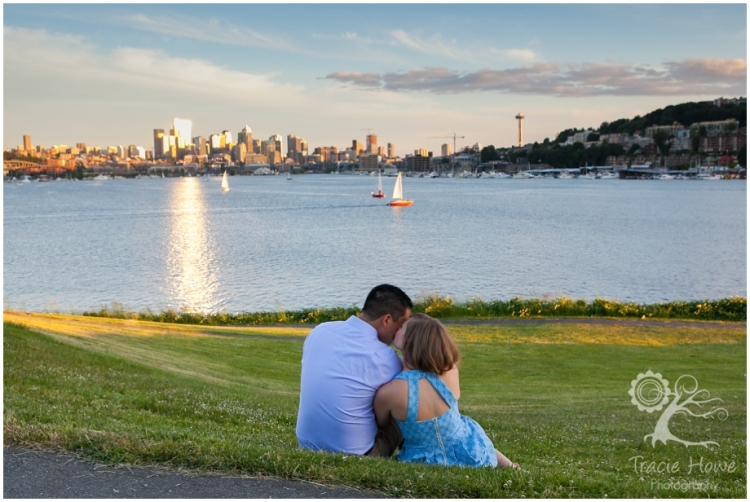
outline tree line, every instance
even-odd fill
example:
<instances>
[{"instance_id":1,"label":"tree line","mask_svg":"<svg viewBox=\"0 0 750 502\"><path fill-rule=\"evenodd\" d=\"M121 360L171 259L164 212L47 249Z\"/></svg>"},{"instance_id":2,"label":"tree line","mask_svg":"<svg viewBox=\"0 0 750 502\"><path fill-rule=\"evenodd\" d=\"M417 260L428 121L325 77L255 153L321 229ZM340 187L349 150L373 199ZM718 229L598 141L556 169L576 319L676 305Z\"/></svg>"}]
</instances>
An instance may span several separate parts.
<instances>
[{"instance_id":1,"label":"tree line","mask_svg":"<svg viewBox=\"0 0 750 502\"><path fill-rule=\"evenodd\" d=\"M545 163L555 168L576 168L586 165L605 165L608 156L636 155L641 148L637 144L630 147L627 151L620 145L606 142L586 148L583 143L560 146L572 135L585 129L569 128L560 132L552 142L547 138L541 143L535 142L529 151L510 151L506 149L497 149L491 144L481 150L481 161L486 162L502 160L514 162L523 157L531 164ZM729 103L720 107L708 102L692 102L668 106L631 119L623 118L610 122L603 122L597 129L589 128L593 133L589 135L588 141L598 141L603 134L626 133L632 135L638 132L642 132L648 127L658 125L671 125L676 122L688 127L697 122L716 121L734 119L739 123L739 127L745 127L747 120L746 103ZM658 152L665 156L669 154L671 143L669 135L662 130L653 135ZM692 151L697 153L700 137L705 136L705 128L692 132ZM746 146L738 152L738 160L741 165L746 166Z\"/></svg>"}]
</instances>

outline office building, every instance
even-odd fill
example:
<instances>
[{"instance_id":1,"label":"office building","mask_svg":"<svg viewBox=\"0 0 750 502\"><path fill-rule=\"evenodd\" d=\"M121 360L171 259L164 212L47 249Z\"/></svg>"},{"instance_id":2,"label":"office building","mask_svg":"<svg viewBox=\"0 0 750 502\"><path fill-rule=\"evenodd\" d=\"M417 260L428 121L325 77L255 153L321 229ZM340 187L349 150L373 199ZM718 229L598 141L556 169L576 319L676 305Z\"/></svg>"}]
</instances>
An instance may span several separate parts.
<instances>
[{"instance_id":1,"label":"office building","mask_svg":"<svg viewBox=\"0 0 750 502\"><path fill-rule=\"evenodd\" d=\"M209 137L209 148L211 153L216 153L221 150L221 135L217 134L211 134Z\"/></svg>"},{"instance_id":2,"label":"office building","mask_svg":"<svg viewBox=\"0 0 750 502\"><path fill-rule=\"evenodd\" d=\"M441 156L444 157L449 157L451 154L451 145L449 144L445 144L441 145Z\"/></svg>"},{"instance_id":3,"label":"office building","mask_svg":"<svg viewBox=\"0 0 750 502\"><path fill-rule=\"evenodd\" d=\"M239 143L245 144L246 148L246 152L253 153L253 137L252 130L246 125L238 134L237 142Z\"/></svg>"},{"instance_id":4,"label":"office building","mask_svg":"<svg viewBox=\"0 0 750 502\"><path fill-rule=\"evenodd\" d=\"M233 142L232 137L232 133L227 130L223 130L221 134L224 138L225 146L227 146L227 147Z\"/></svg>"},{"instance_id":5,"label":"office building","mask_svg":"<svg viewBox=\"0 0 750 502\"><path fill-rule=\"evenodd\" d=\"M201 136L193 137L192 141L195 147L196 155L208 155L208 146L205 138Z\"/></svg>"},{"instance_id":6,"label":"office building","mask_svg":"<svg viewBox=\"0 0 750 502\"><path fill-rule=\"evenodd\" d=\"M244 163L247 153L247 145L243 142L238 142L232 149L232 158L234 162Z\"/></svg>"},{"instance_id":7,"label":"office building","mask_svg":"<svg viewBox=\"0 0 750 502\"><path fill-rule=\"evenodd\" d=\"M387 144L388 152L388 158L395 158L395 146L393 143L389 143Z\"/></svg>"},{"instance_id":8,"label":"office building","mask_svg":"<svg viewBox=\"0 0 750 502\"><path fill-rule=\"evenodd\" d=\"M357 156L361 154L364 150L364 148L362 144L358 141L353 139L352 144L352 149L356 154Z\"/></svg>"},{"instance_id":9,"label":"office building","mask_svg":"<svg viewBox=\"0 0 750 502\"><path fill-rule=\"evenodd\" d=\"M430 161L432 157L431 153L423 149L415 150L415 155L406 157L406 170L410 172L427 172L431 171Z\"/></svg>"},{"instance_id":10,"label":"office building","mask_svg":"<svg viewBox=\"0 0 750 502\"><path fill-rule=\"evenodd\" d=\"M186 119L174 118L173 121L173 128L171 132L171 135L182 139L183 148L191 139L192 122ZM178 140L176 143L179 147L180 142Z\"/></svg>"},{"instance_id":11,"label":"office building","mask_svg":"<svg viewBox=\"0 0 750 502\"><path fill-rule=\"evenodd\" d=\"M377 136L372 134L368 134L366 138L366 152L369 153L376 153L377 151Z\"/></svg>"},{"instance_id":12,"label":"office building","mask_svg":"<svg viewBox=\"0 0 750 502\"><path fill-rule=\"evenodd\" d=\"M270 137L269 141L274 143L274 151L278 152L281 154L283 152L282 141L282 137L277 134Z\"/></svg>"},{"instance_id":13,"label":"office building","mask_svg":"<svg viewBox=\"0 0 750 502\"><path fill-rule=\"evenodd\" d=\"M380 156L376 154L372 153L365 153L359 156L359 171L375 171L379 170L379 166Z\"/></svg>"},{"instance_id":14,"label":"office building","mask_svg":"<svg viewBox=\"0 0 750 502\"><path fill-rule=\"evenodd\" d=\"M163 157L167 148L166 138L163 129L153 129L154 147L154 157L158 159Z\"/></svg>"},{"instance_id":15,"label":"office building","mask_svg":"<svg viewBox=\"0 0 750 502\"><path fill-rule=\"evenodd\" d=\"M28 152L32 151L32 146L31 139L30 135L27 134L23 136L23 151L24 149L27 153Z\"/></svg>"}]
</instances>

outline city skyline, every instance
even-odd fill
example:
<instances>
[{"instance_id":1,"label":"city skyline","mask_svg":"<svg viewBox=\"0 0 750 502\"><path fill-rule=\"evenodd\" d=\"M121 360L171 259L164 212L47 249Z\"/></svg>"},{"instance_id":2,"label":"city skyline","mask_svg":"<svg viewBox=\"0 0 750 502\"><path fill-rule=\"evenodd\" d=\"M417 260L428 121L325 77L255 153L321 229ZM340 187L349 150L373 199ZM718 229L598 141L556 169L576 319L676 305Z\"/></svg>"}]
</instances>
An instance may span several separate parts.
<instances>
[{"instance_id":1,"label":"city skyline","mask_svg":"<svg viewBox=\"0 0 750 502\"><path fill-rule=\"evenodd\" d=\"M518 136L517 114L523 113L523 142L541 141L568 127L597 127L602 121L628 118L676 103L746 95L746 4L615 4L341 5L290 4L42 5L4 5L4 146L14 149L28 133L38 145L85 143L100 146L132 143L153 149L152 132L180 116L192 121L192 136L205 136L229 129L235 136L247 124L258 138L293 135L305 138L309 145L345 147L372 134L395 146L399 157L421 148L438 153L446 141L435 136L466 136L458 145L513 146Z\"/></svg>"}]
</instances>

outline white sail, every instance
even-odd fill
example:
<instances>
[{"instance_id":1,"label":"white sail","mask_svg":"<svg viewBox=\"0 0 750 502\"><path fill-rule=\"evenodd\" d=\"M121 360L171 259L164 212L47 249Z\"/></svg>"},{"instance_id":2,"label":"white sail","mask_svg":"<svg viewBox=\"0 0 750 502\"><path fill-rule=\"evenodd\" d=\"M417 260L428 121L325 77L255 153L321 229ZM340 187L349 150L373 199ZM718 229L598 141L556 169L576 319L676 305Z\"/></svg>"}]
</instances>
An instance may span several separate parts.
<instances>
[{"instance_id":1,"label":"white sail","mask_svg":"<svg viewBox=\"0 0 750 502\"><path fill-rule=\"evenodd\" d=\"M222 178L222 184L221 182L222 191L229 191L228 173L225 171Z\"/></svg>"},{"instance_id":2,"label":"white sail","mask_svg":"<svg viewBox=\"0 0 750 502\"><path fill-rule=\"evenodd\" d=\"M381 176L379 171L378 174L378 193L381 193L382 191L382 181Z\"/></svg>"},{"instance_id":3,"label":"white sail","mask_svg":"<svg viewBox=\"0 0 750 502\"><path fill-rule=\"evenodd\" d=\"M393 193L392 199L396 200L400 200L403 199L402 178L402 173L399 173L396 181Z\"/></svg>"}]
</instances>

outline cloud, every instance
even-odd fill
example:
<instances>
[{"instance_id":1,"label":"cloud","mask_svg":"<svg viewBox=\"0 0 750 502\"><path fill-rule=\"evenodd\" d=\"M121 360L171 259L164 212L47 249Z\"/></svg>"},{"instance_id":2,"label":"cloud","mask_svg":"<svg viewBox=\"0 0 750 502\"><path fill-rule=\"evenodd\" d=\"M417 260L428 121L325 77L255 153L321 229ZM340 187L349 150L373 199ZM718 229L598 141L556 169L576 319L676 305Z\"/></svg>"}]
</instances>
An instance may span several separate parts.
<instances>
[{"instance_id":1,"label":"cloud","mask_svg":"<svg viewBox=\"0 0 750 502\"><path fill-rule=\"evenodd\" d=\"M423 39L415 35L407 33L402 30L393 30L390 33L394 41L398 44L422 53L448 57L453 58L466 58L470 56L470 52L456 48L454 43L450 43L443 41L439 33L428 39Z\"/></svg>"},{"instance_id":2,"label":"cloud","mask_svg":"<svg viewBox=\"0 0 750 502\"><path fill-rule=\"evenodd\" d=\"M222 101L231 100L238 103L260 103L278 106L295 106L304 102L301 98L302 86L276 83L273 74L255 74L239 71L201 59L173 57L159 50L123 47L107 52L101 52L78 36L53 34L44 30L4 27L4 69L5 83L19 93L23 93L23 86L30 82L46 83L72 95L85 95L92 87L104 94L110 87L127 88L131 99L138 101L137 96L153 96L154 92L179 98L184 93Z\"/></svg>"},{"instance_id":3,"label":"cloud","mask_svg":"<svg viewBox=\"0 0 750 502\"><path fill-rule=\"evenodd\" d=\"M538 55L533 51L529 49L508 49L506 50L497 51L501 54L511 59L518 60L526 62L532 62L538 59Z\"/></svg>"},{"instance_id":4,"label":"cloud","mask_svg":"<svg viewBox=\"0 0 750 502\"><path fill-rule=\"evenodd\" d=\"M401 72L379 73L335 72L324 78L349 85L366 89L400 92L407 91L422 91L440 94L455 94L475 92L491 92L579 97L610 95L617 96L629 96L746 94L747 62L742 59L717 59L705 58L663 63L662 67L651 67L647 65L626 65L591 63L562 65L554 63L535 63L528 66L499 70L485 68L470 72L462 72L442 67L429 67Z\"/></svg>"},{"instance_id":5,"label":"cloud","mask_svg":"<svg viewBox=\"0 0 750 502\"><path fill-rule=\"evenodd\" d=\"M109 21L129 28L161 34L179 38L186 38L224 44L263 48L270 48L290 50L297 49L285 39L280 37L269 36L248 28L235 26L229 23L215 19L201 20L184 16L180 17L150 17L144 14L133 14L129 15L112 17Z\"/></svg>"}]
</instances>

